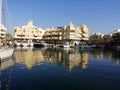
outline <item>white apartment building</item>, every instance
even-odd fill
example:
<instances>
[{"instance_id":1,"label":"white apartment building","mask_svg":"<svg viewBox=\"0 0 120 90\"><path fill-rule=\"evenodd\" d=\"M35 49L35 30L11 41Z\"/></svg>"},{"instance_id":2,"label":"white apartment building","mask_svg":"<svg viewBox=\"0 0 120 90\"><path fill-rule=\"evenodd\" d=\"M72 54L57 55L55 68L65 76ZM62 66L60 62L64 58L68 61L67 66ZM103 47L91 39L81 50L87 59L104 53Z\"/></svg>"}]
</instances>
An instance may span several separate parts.
<instances>
[{"instance_id":1,"label":"white apartment building","mask_svg":"<svg viewBox=\"0 0 120 90\"><path fill-rule=\"evenodd\" d=\"M47 42L48 43L56 44L58 43L62 43L66 41L67 41L72 44L75 43L79 43L81 41L88 41L89 39L89 30L87 26L85 25L75 26L71 21L68 25L62 26L60 26L55 29L56 28L48 28L45 30L44 30L40 28L38 28L34 26L32 21L28 21L30 22L27 22L27 25L19 27L15 27L14 30L14 37L15 43L23 43L24 40L26 43L26 40L28 44L32 42L32 43L37 40L43 40Z\"/></svg>"},{"instance_id":2,"label":"white apartment building","mask_svg":"<svg viewBox=\"0 0 120 90\"><path fill-rule=\"evenodd\" d=\"M68 40L72 42L76 42L76 43L80 41L88 41L89 39L89 30L87 26L85 25L76 26L71 22L66 26L64 26L64 31L63 38L64 40Z\"/></svg>"},{"instance_id":3,"label":"white apartment building","mask_svg":"<svg viewBox=\"0 0 120 90\"><path fill-rule=\"evenodd\" d=\"M29 20L25 26L15 27L14 30L14 40L16 45L20 45L25 43L29 45L33 45L34 41L39 40L41 40L44 32L45 31L41 28L39 28L33 25L33 21L30 20L30 22Z\"/></svg>"},{"instance_id":4,"label":"white apartment building","mask_svg":"<svg viewBox=\"0 0 120 90\"><path fill-rule=\"evenodd\" d=\"M5 37L7 33L6 31L8 30L1 24L0 25L0 45L2 45L2 42L1 42Z\"/></svg>"},{"instance_id":5,"label":"white apartment building","mask_svg":"<svg viewBox=\"0 0 120 90\"><path fill-rule=\"evenodd\" d=\"M68 41L70 43L76 43L74 42L79 43L81 41L88 41L89 39L89 30L87 26L85 25L76 26L72 24L74 23L70 22L68 25L57 27L57 29L50 28L46 30L43 36L43 39L47 41L45 42L55 42L59 43L61 40L61 42Z\"/></svg>"},{"instance_id":6,"label":"white apartment building","mask_svg":"<svg viewBox=\"0 0 120 90\"><path fill-rule=\"evenodd\" d=\"M51 28L47 28L44 33L43 37L43 41L44 40L48 43L58 43L62 42L63 34L62 36L63 31L62 33L63 29L63 27L57 27L57 29Z\"/></svg>"}]
</instances>

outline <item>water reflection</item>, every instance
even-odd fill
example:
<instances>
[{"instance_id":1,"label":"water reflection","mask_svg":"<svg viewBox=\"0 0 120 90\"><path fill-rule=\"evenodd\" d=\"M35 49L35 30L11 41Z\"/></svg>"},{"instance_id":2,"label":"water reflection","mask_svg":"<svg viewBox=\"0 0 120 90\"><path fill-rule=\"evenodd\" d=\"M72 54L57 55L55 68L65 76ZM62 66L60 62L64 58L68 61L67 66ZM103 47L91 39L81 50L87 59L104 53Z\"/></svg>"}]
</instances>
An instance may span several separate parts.
<instances>
[{"instance_id":1,"label":"water reflection","mask_svg":"<svg viewBox=\"0 0 120 90\"><path fill-rule=\"evenodd\" d=\"M0 90L9 90L9 86L11 82L11 77L12 69L14 65L14 62L12 57L7 59L3 62L0 62ZM1 86L6 86L4 88ZM6 72L3 72L4 71Z\"/></svg>"},{"instance_id":2,"label":"water reflection","mask_svg":"<svg viewBox=\"0 0 120 90\"><path fill-rule=\"evenodd\" d=\"M68 71L71 71L71 69L77 66L78 66L84 69L87 68L88 62L88 53L86 52L79 52L74 50L76 49L63 50L65 49L58 49L48 48L46 49L36 49L30 50L32 49L24 50L15 50L14 54L15 60L17 63L21 63L25 64L28 69L31 69L33 65L37 64L41 62L56 63L56 64L64 66Z\"/></svg>"},{"instance_id":3,"label":"water reflection","mask_svg":"<svg viewBox=\"0 0 120 90\"><path fill-rule=\"evenodd\" d=\"M116 64L120 64L120 51L110 51L96 50L90 50L92 51L87 51L91 57L92 56L94 59L95 60L100 60L104 58L107 58Z\"/></svg>"},{"instance_id":4,"label":"water reflection","mask_svg":"<svg viewBox=\"0 0 120 90\"><path fill-rule=\"evenodd\" d=\"M75 49L71 48L72 49L60 49L62 48L58 49L48 48L44 49L45 48L41 49L36 49L20 50L15 50L14 54L15 58L15 60L17 63L21 63L25 64L28 69L30 69L35 65L43 62L54 63L58 65L60 65L64 67L69 71L70 71L75 67L79 67L83 69L86 69L88 66L89 56L94 58L94 60L100 60L105 57L114 62L117 64L119 64L120 62L120 58L119 51L107 51L95 50L91 50L87 51Z\"/></svg>"},{"instance_id":5,"label":"water reflection","mask_svg":"<svg viewBox=\"0 0 120 90\"><path fill-rule=\"evenodd\" d=\"M47 90L49 89L56 90L60 88L68 90L67 89L71 88L71 90L76 89L81 90L79 89L88 90L92 89L103 90L107 89L110 90L119 90L120 86L120 77L119 79L120 73L120 65L116 65L116 64L120 64L120 58L119 51L112 51L92 50L87 50L71 49L65 49L61 48L55 49L51 48L31 49L25 49L21 48L23 49L15 50L14 55L14 61L13 59L9 59L9 60L3 63L1 63L1 73L0 80L2 84L1 85L1 89L4 90L33 90L34 87L34 90ZM21 66L24 66L28 69L22 68L21 70ZM39 65L37 66L35 68L35 65ZM82 70L85 69L87 70Z\"/></svg>"},{"instance_id":6,"label":"water reflection","mask_svg":"<svg viewBox=\"0 0 120 90\"><path fill-rule=\"evenodd\" d=\"M46 57L44 59L52 63L53 63L53 62L63 66L66 67L67 70L70 71L71 71L71 69L77 66L78 66L84 69L87 67L88 63L88 53L87 52L83 52L79 53L80 52L75 52L75 50L73 49L66 50L60 49L55 49L50 48L46 49L43 53L43 55Z\"/></svg>"},{"instance_id":7,"label":"water reflection","mask_svg":"<svg viewBox=\"0 0 120 90\"><path fill-rule=\"evenodd\" d=\"M7 59L3 62L0 62L0 71L4 70L14 65L14 62L12 57Z\"/></svg>"},{"instance_id":8,"label":"water reflection","mask_svg":"<svg viewBox=\"0 0 120 90\"><path fill-rule=\"evenodd\" d=\"M25 50L15 50L14 54L15 60L17 63L21 63L25 64L28 69L31 69L32 66L40 62L44 61L44 56L42 52L42 50L36 50L29 49Z\"/></svg>"}]
</instances>

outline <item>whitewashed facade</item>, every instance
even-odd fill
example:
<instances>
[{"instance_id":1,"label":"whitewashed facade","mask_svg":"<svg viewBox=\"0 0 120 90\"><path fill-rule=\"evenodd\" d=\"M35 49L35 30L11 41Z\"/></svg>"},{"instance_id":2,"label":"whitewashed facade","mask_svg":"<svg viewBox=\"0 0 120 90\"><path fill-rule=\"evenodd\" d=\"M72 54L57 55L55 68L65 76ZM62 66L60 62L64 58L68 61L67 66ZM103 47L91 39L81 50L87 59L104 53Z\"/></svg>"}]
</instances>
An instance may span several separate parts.
<instances>
[{"instance_id":1,"label":"whitewashed facade","mask_svg":"<svg viewBox=\"0 0 120 90\"><path fill-rule=\"evenodd\" d=\"M63 41L76 42L77 41L81 42L79 41L88 41L89 39L89 30L87 26L85 25L76 26L72 24L74 23L70 22L68 25L62 26L57 27L57 29L51 28L47 29L44 34L43 37L44 40L55 40L53 41L57 40L58 42L58 40Z\"/></svg>"},{"instance_id":2,"label":"whitewashed facade","mask_svg":"<svg viewBox=\"0 0 120 90\"><path fill-rule=\"evenodd\" d=\"M32 45L34 41L37 40L41 40L44 32L45 31L41 28L39 28L33 25L33 21L30 20L30 22L29 20L25 26L15 27L14 30L14 39L16 44L24 43L22 42L24 41L29 44L28 45L31 43Z\"/></svg>"}]
</instances>

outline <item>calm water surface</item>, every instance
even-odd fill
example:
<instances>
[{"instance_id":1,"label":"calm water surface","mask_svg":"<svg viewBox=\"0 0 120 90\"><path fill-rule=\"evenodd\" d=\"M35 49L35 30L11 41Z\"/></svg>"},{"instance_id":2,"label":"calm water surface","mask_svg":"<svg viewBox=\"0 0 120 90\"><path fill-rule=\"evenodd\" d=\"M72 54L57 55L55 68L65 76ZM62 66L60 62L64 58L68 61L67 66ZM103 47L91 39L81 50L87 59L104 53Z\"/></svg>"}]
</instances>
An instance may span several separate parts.
<instances>
[{"instance_id":1,"label":"calm water surface","mask_svg":"<svg viewBox=\"0 0 120 90\"><path fill-rule=\"evenodd\" d=\"M1 84L0 88L3 90L68 90L96 90L120 90L120 51L108 51L94 50L90 50L84 51L86 50L72 49L67 49L59 48L61 49L44 48L40 48L42 49L36 49L20 50L16 49L14 53L14 57L2 63L1 64L1 73L0 78Z\"/></svg>"}]
</instances>

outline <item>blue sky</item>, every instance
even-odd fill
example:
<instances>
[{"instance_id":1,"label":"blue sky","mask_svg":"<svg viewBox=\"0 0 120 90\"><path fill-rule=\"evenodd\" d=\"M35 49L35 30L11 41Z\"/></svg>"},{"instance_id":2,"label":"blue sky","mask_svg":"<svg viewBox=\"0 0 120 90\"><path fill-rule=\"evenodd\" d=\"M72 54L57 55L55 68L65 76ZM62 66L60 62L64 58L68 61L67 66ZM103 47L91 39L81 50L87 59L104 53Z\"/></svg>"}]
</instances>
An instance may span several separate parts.
<instances>
[{"instance_id":1,"label":"blue sky","mask_svg":"<svg viewBox=\"0 0 120 90\"><path fill-rule=\"evenodd\" d=\"M73 22L73 24L78 26L82 24L86 24L89 28L91 33L95 32L108 33L112 32L114 29L119 28L120 28L120 0L7 0L8 8L9 8L9 12L12 24L13 27L18 26L22 26L26 24L26 23L29 19L33 20L35 26L45 29L52 26L56 28L57 26L66 25L71 21Z\"/></svg>"}]
</instances>

